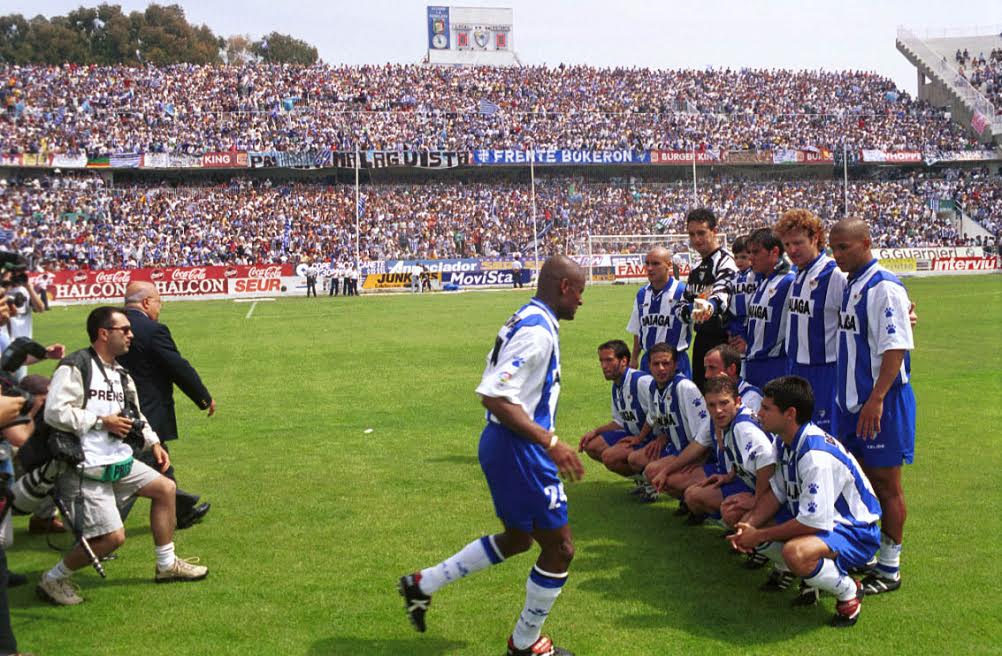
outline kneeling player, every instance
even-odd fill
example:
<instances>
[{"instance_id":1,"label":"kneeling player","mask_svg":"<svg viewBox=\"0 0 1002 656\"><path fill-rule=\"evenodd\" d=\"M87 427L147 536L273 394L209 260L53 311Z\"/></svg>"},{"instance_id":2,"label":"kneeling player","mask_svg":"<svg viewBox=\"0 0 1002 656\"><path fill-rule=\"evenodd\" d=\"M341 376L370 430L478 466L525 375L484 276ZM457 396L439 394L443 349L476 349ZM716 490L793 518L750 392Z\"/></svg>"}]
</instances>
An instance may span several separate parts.
<instances>
[{"instance_id":1,"label":"kneeling player","mask_svg":"<svg viewBox=\"0 0 1002 656\"><path fill-rule=\"evenodd\" d=\"M706 476L703 480L684 489L684 499L692 514L707 514L719 512L726 525L735 527L754 506L755 499L765 494L775 470L776 450L772 440L759 426L749 409L742 405L735 382L729 377L720 376L706 380L705 401L714 425L722 434L717 453L717 465L708 465L700 474ZM707 449L704 445L693 442L690 449Z\"/></svg>"},{"instance_id":2,"label":"kneeling player","mask_svg":"<svg viewBox=\"0 0 1002 656\"><path fill-rule=\"evenodd\" d=\"M794 376L784 376L768 383L763 390L764 396L759 416L763 429L777 434L782 440L777 446L778 466L769 490L759 499L745 522L737 523L738 532L730 538L738 550L747 553L765 544L775 559L777 543L781 543L781 565L812 587L829 592L838 599L832 625L841 627L855 625L861 610L864 589L847 573L851 569L864 566L879 548L880 535L877 525L881 512L879 503L868 480L855 460L835 439L810 422L814 407L813 393L807 380ZM774 516L776 525L765 526Z\"/></svg>"},{"instance_id":3,"label":"kneeling player","mask_svg":"<svg viewBox=\"0 0 1002 656\"><path fill-rule=\"evenodd\" d=\"M664 467L668 467L697 434L710 433L709 416L703 404L702 396L694 383L676 370L676 350L665 344L657 344L650 351L650 365L654 381L650 389L650 404L647 410L647 422L640 434L642 447L631 452L628 457L629 465L635 473L643 473L648 484L651 500L657 497L652 482Z\"/></svg>"},{"instance_id":4,"label":"kneeling player","mask_svg":"<svg viewBox=\"0 0 1002 656\"><path fill-rule=\"evenodd\" d=\"M649 403L648 398L652 378L640 371L629 367L631 353L625 342L621 340L612 340L601 344L598 348L599 361L606 380L612 381L612 420L584 434L579 443L579 452L583 451L594 460L603 462L603 452L625 438L632 438L630 442L635 443L638 435L646 421L646 407Z\"/></svg>"}]
</instances>

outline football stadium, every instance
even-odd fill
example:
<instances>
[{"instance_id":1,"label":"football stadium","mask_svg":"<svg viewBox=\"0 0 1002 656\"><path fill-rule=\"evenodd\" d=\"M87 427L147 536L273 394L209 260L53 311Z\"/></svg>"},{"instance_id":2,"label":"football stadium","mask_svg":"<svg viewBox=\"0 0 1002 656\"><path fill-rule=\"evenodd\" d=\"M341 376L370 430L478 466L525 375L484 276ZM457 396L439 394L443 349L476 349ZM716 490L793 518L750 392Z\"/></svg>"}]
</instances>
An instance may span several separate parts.
<instances>
[{"instance_id":1,"label":"football stadium","mask_svg":"<svg viewBox=\"0 0 1002 656\"><path fill-rule=\"evenodd\" d=\"M998 564L1002 341L1002 14L988 2L963 8L985 26L902 27L925 16L921 7L892 16L869 69L838 64L850 44L826 43L832 64L811 69L791 50L773 67L753 51L708 44L697 60L635 58L565 40L568 28L594 39L607 8L498 2L475 6L411 4L316 8L358 31L377 30L361 53L310 40L310 12L277 18L259 3L218 16L192 3L83 6L19 3L0 14L0 547L0 654L520 655L997 653L1001 627ZM665 8L625 2L622 14L636 23L664 21ZM789 30L809 24L812 9L791 6ZM728 8L707 11L725 27Z\"/></svg>"}]
</instances>

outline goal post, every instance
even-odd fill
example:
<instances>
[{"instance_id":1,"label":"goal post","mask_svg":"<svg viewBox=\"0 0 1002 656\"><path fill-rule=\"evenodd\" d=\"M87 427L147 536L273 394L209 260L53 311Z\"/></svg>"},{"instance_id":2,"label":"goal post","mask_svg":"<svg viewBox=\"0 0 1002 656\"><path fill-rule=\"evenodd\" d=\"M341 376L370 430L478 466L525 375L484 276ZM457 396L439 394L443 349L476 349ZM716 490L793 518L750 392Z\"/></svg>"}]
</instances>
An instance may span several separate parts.
<instances>
[{"instance_id":1,"label":"goal post","mask_svg":"<svg viewBox=\"0 0 1002 656\"><path fill-rule=\"evenodd\" d=\"M672 254L673 274L682 277L687 276L691 267L700 261L700 256L690 248L688 235L684 233L662 233L658 234L628 235L589 235L587 242L587 264L590 283L601 282L613 283L618 282L641 282L647 278L644 264L645 255L652 247L663 246ZM728 243L726 234L718 233L718 237L721 246L726 247Z\"/></svg>"}]
</instances>

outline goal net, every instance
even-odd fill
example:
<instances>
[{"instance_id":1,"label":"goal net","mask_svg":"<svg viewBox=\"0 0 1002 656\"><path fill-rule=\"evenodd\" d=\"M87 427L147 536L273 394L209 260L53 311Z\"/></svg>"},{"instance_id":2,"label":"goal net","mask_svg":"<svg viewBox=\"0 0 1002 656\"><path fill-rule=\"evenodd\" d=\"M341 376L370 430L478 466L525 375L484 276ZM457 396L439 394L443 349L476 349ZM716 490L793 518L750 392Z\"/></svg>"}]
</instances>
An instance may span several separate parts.
<instances>
[{"instance_id":1,"label":"goal net","mask_svg":"<svg viewBox=\"0 0 1002 656\"><path fill-rule=\"evenodd\" d=\"M674 266L673 274L683 278L688 275L691 267L699 263L701 257L690 248L687 233L663 233L642 235L590 235L588 239L587 264L590 282L642 282L646 280L644 261L647 251L656 246L665 246L671 254ZM721 246L726 247L728 243L727 236L722 233L717 233Z\"/></svg>"}]
</instances>

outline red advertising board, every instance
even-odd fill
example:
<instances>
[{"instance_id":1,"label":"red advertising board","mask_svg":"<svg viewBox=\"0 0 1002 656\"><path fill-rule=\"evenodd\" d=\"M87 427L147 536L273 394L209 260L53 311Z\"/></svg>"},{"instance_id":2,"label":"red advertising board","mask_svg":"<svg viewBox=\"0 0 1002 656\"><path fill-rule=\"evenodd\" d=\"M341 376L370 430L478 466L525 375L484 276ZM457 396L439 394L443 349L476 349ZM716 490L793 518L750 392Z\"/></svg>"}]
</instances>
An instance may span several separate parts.
<instances>
[{"instance_id":1,"label":"red advertising board","mask_svg":"<svg viewBox=\"0 0 1002 656\"><path fill-rule=\"evenodd\" d=\"M673 150L650 150L651 164L666 165L693 165L693 151ZM705 151L696 151L695 156L696 164L710 164L719 163L720 159L719 154Z\"/></svg>"},{"instance_id":2,"label":"red advertising board","mask_svg":"<svg viewBox=\"0 0 1002 656\"><path fill-rule=\"evenodd\" d=\"M210 296L252 296L264 293L280 293L283 282L282 278L295 276L292 264L280 265L249 265L152 268L135 269L58 271L53 273L53 279L48 288L50 297L57 301L80 301L123 298L126 287L130 281L137 280L149 281L155 284L163 297L168 298Z\"/></svg>"},{"instance_id":3,"label":"red advertising board","mask_svg":"<svg viewBox=\"0 0 1002 656\"><path fill-rule=\"evenodd\" d=\"M203 154L202 159L202 166L205 168L239 168L248 167L249 161L247 152L243 151L225 151L223 152L208 152Z\"/></svg>"}]
</instances>

